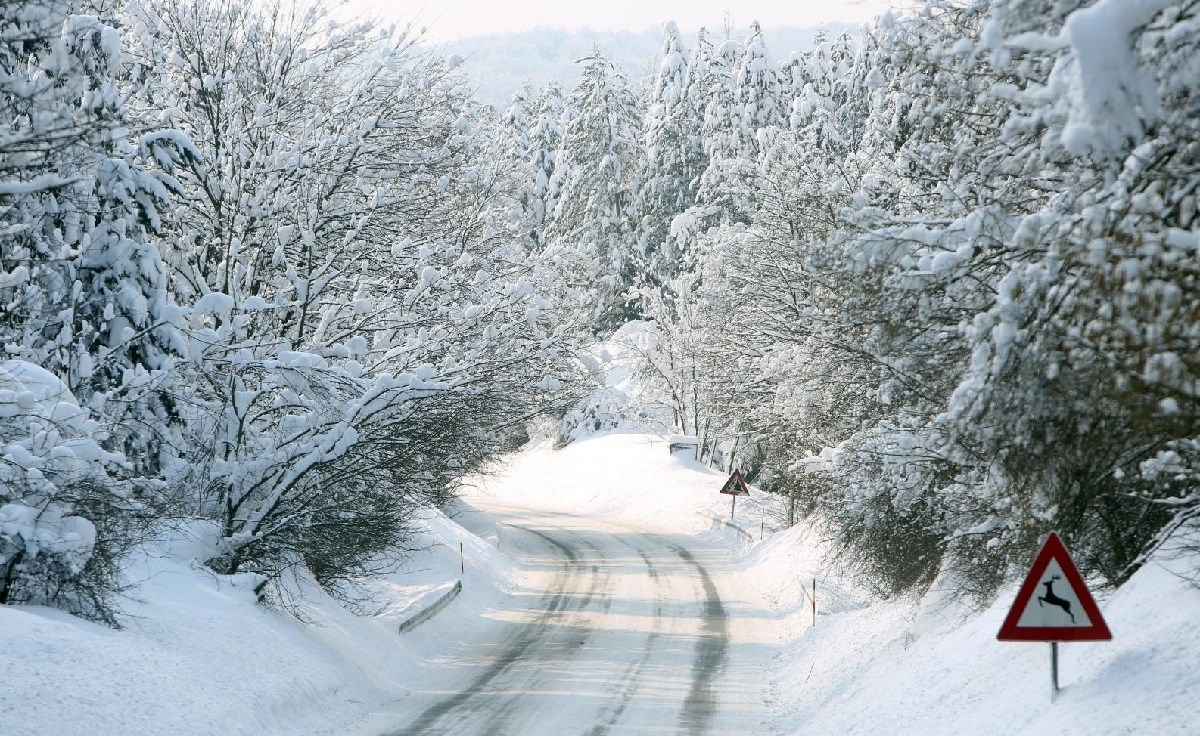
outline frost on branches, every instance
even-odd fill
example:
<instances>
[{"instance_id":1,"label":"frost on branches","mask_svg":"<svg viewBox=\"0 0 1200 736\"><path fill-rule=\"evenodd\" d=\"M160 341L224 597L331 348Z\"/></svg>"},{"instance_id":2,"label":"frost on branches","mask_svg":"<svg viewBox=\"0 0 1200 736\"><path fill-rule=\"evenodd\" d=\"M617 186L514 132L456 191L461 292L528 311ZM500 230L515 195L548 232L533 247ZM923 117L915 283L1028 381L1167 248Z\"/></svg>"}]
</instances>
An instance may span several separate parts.
<instances>
[{"instance_id":1,"label":"frost on branches","mask_svg":"<svg viewBox=\"0 0 1200 736\"><path fill-rule=\"evenodd\" d=\"M294 571L352 598L358 580L393 564L419 505L446 503L463 475L525 440L525 422L549 413L570 437L635 421L700 437L702 458L789 497L789 521L819 514L841 543L842 559L885 595L925 588L942 576L981 602L1010 579L1052 528L1064 534L1086 572L1118 585L1161 547L1194 553L1200 520L1200 290L1198 264L1200 9L1195 0L1075 3L933 0L776 61L758 25L743 39L685 38L668 22L656 73L639 96L599 51L583 59L577 88L524 89L503 112L473 101L460 62L423 49L411 28L334 22L322 6L206 0L109 4L73 0L20 0L0 6L0 335L3 344L3 595L105 616L113 560L149 522L160 531L169 517L217 530L203 563L219 573L257 575L266 598ZM636 372L610 387L601 338Z\"/></svg>"},{"instance_id":2,"label":"frost on branches","mask_svg":"<svg viewBox=\"0 0 1200 736\"><path fill-rule=\"evenodd\" d=\"M544 377L557 373L569 380L570 319L559 318L549 289L555 277L530 240L531 198L512 181L526 169L505 162L532 158L532 137L500 143L495 131L527 125L526 101L518 101L504 121L489 120L470 102L461 68L417 50L408 29L332 24L318 5L297 14L283 6L264 9L199 1L191 5L149 4L138 17L137 56L154 61L147 73L155 79L143 113L185 133L197 153L181 161L175 175L185 195L167 219L165 253L174 295L186 309L187 361L178 366L187 384L180 408L187 418L185 449L167 478L180 490L182 507L218 523L221 540L208 564L221 573L259 573L265 584L300 566L336 593L351 595L356 579L394 564L407 536L406 522L423 505L445 503L459 478L496 453L552 396Z\"/></svg>"},{"instance_id":3,"label":"frost on branches","mask_svg":"<svg viewBox=\"0 0 1200 736\"><path fill-rule=\"evenodd\" d=\"M5 414L6 460L29 487L4 479L6 598L40 600L113 621L109 612L62 597L85 583L98 602L120 586L111 560L137 538L131 525L150 521L157 532L199 520L218 529L219 541L199 561L219 572L259 574L264 598L289 571L312 575L336 593L353 596L356 580L393 565L406 545L408 520L421 505L446 503L461 477L521 438L525 420L562 403L579 369L572 358L576 304L565 310L558 273L532 240L528 207L493 135L497 122L471 101L458 63L417 50L407 29L333 23L322 8L216 2L132 4L86 16L89 4L45 1L4 6L4 127L0 134L0 197L5 220L0 262L1 334L7 355L60 396L57 410L28 404L23 378L12 378L15 413ZM45 484L32 482L50 471L63 443L96 448L87 462ZM48 435L47 420L72 405L80 421ZM87 573L103 563L106 577Z\"/></svg>"},{"instance_id":4,"label":"frost on branches","mask_svg":"<svg viewBox=\"0 0 1200 736\"><path fill-rule=\"evenodd\" d=\"M642 316L654 319L636 341L648 396L672 409L677 431L699 435L708 460L728 464L730 455L764 487L789 495L793 518L813 512L832 522L848 563L886 594L928 586L939 576L953 576L965 592L982 602L1014 575L1051 528L1066 535L1088 571L1118 585L1167 539L1194 538L1196 529L1195 442L1200 431L1196 188L1200 179L1196 126L1197 6L1195 2L1114 2L1083 6L1000 2L926 3L910 15L886 14L858 35L831 38L776 65L758 33L708 55L702 34L686 86L692 122L680 128L704 130L707 161L693 205L672 219L670 233L690 261L671 265L679 276L645 291ZM659 131L672 87L656 82L651 92L647 130ZM674 69L679 55L669 27L662 69ZM651 180L644 193L672 191Z\"/></svg>"},{"instance_id":5,"label":"frost on branches","mask_svg":"<svg viewBox=\"0 0 1200 736\"><path fill-rule=\"evenodd\" d=\"M120 471L124 458L104 450L93 437L99 433L97 425L79 405L67 386L50 372L24 361L0 361L0 603L55 605L86 616L113 621L109 595L116 582L115 559L141 506L134 498L131 484L112 478L110 470Z\"/></svg>"}]
</instances>

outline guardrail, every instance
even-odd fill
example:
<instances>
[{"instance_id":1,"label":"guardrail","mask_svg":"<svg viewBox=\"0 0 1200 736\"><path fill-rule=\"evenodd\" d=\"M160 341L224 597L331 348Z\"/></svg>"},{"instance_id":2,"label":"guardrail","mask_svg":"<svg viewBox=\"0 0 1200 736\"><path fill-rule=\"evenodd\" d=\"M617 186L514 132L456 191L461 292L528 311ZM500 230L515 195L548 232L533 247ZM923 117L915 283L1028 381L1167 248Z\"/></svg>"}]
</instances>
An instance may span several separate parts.
<instances>
[{"instance_id":1,"label":"guardrail","mask_svg":"<svg viewBox=\"0 0 1200 736\"><path fill-rule=\"evenodd\" d=\"M438 613L447 607L462 591L462 584L460 580L455 582L454 586L444 594L435 602L421 612L401 623L398 628L398 633L403 634L415 628L421 624L431 619Z\"/></svg>"},{"instance_id":2,"label":"guardrail","mask_svg":"<svg viewBox=\"0 0 1200 736\"><path fill-rule=\"evenodd\" d=\"M701 518L709 521L713 524L722 524L732 530L746 541L751 543L755 541L753 535L741 527L710 512L702 511L697 511L696 515Z\"/></svg>"}]
</instances>

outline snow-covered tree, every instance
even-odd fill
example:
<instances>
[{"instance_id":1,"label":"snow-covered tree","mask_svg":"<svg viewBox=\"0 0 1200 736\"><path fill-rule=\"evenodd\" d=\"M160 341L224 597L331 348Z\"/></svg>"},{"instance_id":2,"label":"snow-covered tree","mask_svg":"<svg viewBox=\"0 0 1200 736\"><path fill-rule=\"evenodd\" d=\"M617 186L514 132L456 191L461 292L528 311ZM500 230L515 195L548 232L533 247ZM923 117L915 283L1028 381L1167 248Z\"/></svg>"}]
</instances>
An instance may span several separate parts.
<instances>
[{"instance_id":1,"label":"snow-covered tree","mask_svg":"<svg viewBox=\"0 0 1200 736\"><path fill-rule=\"evenodd\" d=\"M174 182L168 174L148 168L147 158L169 168L187 146L168 132L144 136L138 151L127 141L127 112L118 80L123 58L117 20L108 4L42 1L8 3L0 11L0 266L0 336L6 356L0 393L8 397L3 414L4 451L0 458L0 499L4 500L0 600L48 603L112 622L109 596L115 583L115 551L128 543L132 521L144 505L130 496L149 489L146 476L159 470L167 428L176 421L158 386L183 346L173 325L179 314L167 295L164 269L152 238Z\"/></svg>"},{"instance_id":2,"label":"snow-covered tree","mask_svg":"<svg viewBox=\"0 0 1200 736\"><path fill-rule=\"evenodd\" d=\"M688 199L696 202L701 177L708 165L708 158L705 125L705 115L711 96L717 92L721 83L720 67L714 65L715 50L704 27L697 32L696 44L688 61L686 84L684 95L686 135L684 153L687 168L693 177L688 181Z\"/></svg>"},{"instance_id":3,"label":"snow-covered tree","mask_svg":"<svg viewBox=\"0 0 1200 736\"><path fill-rule=\"evenodd\" d=\"M459 478L498 450L525 417L542 409L571 370L565 361L571 324L541 292L556 273L530 254L520 186L489 126L477 126L463 75L453 62L417 51L405 31L332 22L322 7L201 2L148 6L140 19L139 59L159 81L142 101L147 117L164 116L192 138L197 156L183 161L176 173L188 196L167 224L174 235L170 257L175 297L189 306L189 445L171 479L191 509L218 522L223 542L209 565L224 573L255 572L272 579L293 565L303 565L336 591L404 543L405 521L422 504L445 502Z\"/></svg>"},{"instance_id":4,"label":"snow-covered tree","mask_svg":"<svg viewBox=\"0 0 1200 736\"><path fill-rule=\"evenodd\" d=\"M637 316L636 297L630 292L644 267L637 252L636 233L638 210L636 178L642 149L638 144L639 114L637 100L629 90L622 73L608 60L598 53L579 61L583 64L581 80L570 99L569 108L577 113L565 124L563 141L555 166L554 196L556 203L548 234L567 266L568 280L579 298L593 308L592 316L597 332L609 331Z\"/></svg>"},{"instance_id":5,"label":"snow-covered tree","mask_svg":"<svg viewBox=\"0 0 1200 736\"><path fill-rule=\"evenodd\" d=\"M531 121L531 128L528 133L529 147L528 163L531 168L533 177L531 202L532 236L538 246L545 244L544 231L556 204L551 195L551 184L555 171L555 164L563 137L564 112L561 86L552 80L542 90L537 101L536 117Z\"/></svg>"},{"instance_id":6,"label":"snow-covered tree","mask_svg":"<svg viewBox=\"0 0 1200 736\"><path fill-rule=\"evenodd\" d=\"M1072 5L983 2L966 7L934 1L912 16L885 15L856 43L838 38L792 60L791 129L765 138L759 128L757 203L741 228L707 231L705 254L724 276L704 286L732 290L730 320L710 338L754 354L742 381L771 387L772 397L748 413L749 433L777 453L766 465L767 486L799 491L801 506L832 519L848 555L884 592L923 586L939 575L956 576L961 588L986 599L1052 527L1068 535L1088 569L1120 583L1170 530L1194 526L1195 495L1186 490L1193 425L1189 302L1179 297L1195 277L1173 252L1196 228L1187 189L1196 181L1191 159L1173 141L1192 140L1190 96L1171 93L1192 49L1188 11L1154 7L1128 16ZM705 202L739 190L713 164L705 175ZM1096 35L1114 40L1098 53Z\"/></svg>"},{"instance_id":7,"label":"snow-covered tree","mask_svg":"<svg viewBox=\"0 0 1200 736\"><path fill-rule=\"evenodd\" d=\"M652 283L662 283L671 279L679 269L681 258L677 244L670 238L670 221L693 204L692 182L701 172L693 169L694 157L690 156L691 112L686 94L687 90L688 67L676 25L672 22L664 26L665 38L662 55L650 92L643 129L645 151L644 166L639 176L641 225L639 235L643 262L647 264L648 272L644 277Z\"/></svg>"},{"instance_id":8,"label":"snow-covered tree","mask_svg":"<svg viewBox=\"0 0 1200 736\"><path fill-rule=\"evenodd\" d=\"M751 27L751 34L745 42L734 76L734 120L732 144L736 153L748 159L754 159L761 149L760 132L771 127L779 126L783 118L780 108L781 94L777 70L768 56L762 30L758 23L754 22Z\"/></svg>"},{"instance_id":9,"label":"snow-covered tree","mask_svg":"<svg viewBox=\"0 0 1200 736\"><path fill-rule=\"evenodd\" d=\"M728 222L735 216L730 205L730 168L741 165L733 144L736 100L735 93L736 65L741 52L739 43L727 39L710 58L708 63L697 66L697 81L692 85L695 89L701 78L711 80L709 90L702 96L689 92L689 98L704 100L703 118L701 129L706 167L697 184L697 202L704 207L707 217L717 223Z\"/></svg>"}]
</instances>

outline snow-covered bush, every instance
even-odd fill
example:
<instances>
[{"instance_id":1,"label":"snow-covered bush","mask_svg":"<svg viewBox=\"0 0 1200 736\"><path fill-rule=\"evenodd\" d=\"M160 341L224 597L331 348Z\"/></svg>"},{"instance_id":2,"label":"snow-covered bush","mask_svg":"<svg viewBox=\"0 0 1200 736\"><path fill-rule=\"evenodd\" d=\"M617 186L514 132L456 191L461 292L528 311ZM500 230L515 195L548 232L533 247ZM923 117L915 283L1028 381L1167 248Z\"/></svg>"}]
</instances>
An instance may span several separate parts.
<instances>
[{"instance_id":1,"label":"snow-covered bush","mask_svg":"<svg viewBox=\"0 0 1200 736\"><path fill-rule=\"evenodd\" d=\"M129 140L127 107L120 80L126 60L113 4L83 0L18 0L0 5L0 340L7 361L0 379L2 436L3 568L0 572L0 600L48 603L113 623L110 597L117 585L116 560L145 524L144 507L130 498L157 485L139 476L156 471L178 417L171 415L159 388L181 346L172 325L180 314L168 296L164 269L151 237L175 182L162 168L174 160L180 140L168 134L149 136L139 151Z\"/></svg>"},{"instance_id":2,"label":"snow-covered bush","mask_svg":"<svg viewBox=\"0 0 1200 736\"><path fill-rule=\"evenodd\" d=\"M123 457L104 451L96 441L97 425L80 406L64 382L38 366L20 361L0 362L0 602L54 605L83 615L113 622L110 597L117 584L115 563L118 555L134 541L133 532L142 505L133 499L133 485L113 478L109 471L121 469Z\"/></svg>"}]
</instances>

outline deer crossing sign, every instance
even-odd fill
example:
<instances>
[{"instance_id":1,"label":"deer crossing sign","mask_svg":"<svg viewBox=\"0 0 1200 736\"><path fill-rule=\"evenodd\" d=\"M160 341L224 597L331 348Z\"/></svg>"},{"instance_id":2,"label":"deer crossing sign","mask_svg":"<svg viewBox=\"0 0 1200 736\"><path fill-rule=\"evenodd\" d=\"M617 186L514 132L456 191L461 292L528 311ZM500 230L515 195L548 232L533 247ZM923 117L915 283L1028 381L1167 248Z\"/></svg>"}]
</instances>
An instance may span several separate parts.
<instances>
[{"instance_id":1,"label":"deer crossing sign","mask_svg":"<svg viewBox=\"0 0 1200 736\"><path fill-rule=\"evenodd\" d=\"M1052 532L1035 559L997 638L1006 641L1091 641L1112 640L1112 635L1082 577L1058 535Z\"/></svg>"}]
</instances>

